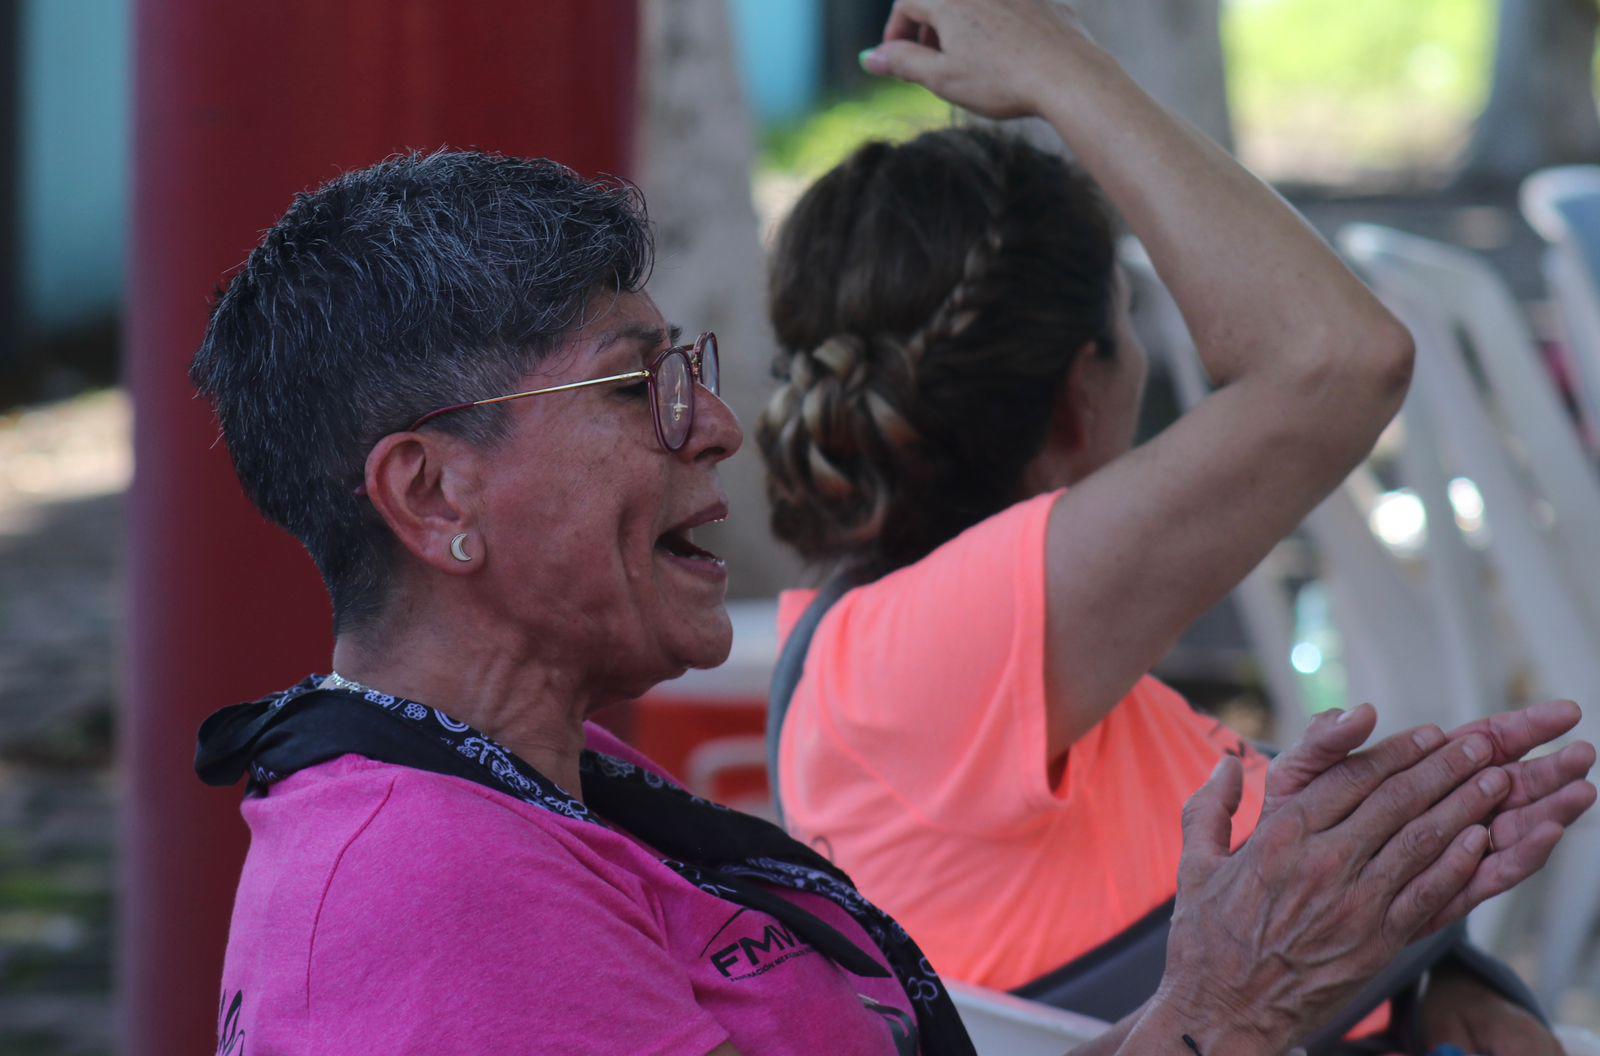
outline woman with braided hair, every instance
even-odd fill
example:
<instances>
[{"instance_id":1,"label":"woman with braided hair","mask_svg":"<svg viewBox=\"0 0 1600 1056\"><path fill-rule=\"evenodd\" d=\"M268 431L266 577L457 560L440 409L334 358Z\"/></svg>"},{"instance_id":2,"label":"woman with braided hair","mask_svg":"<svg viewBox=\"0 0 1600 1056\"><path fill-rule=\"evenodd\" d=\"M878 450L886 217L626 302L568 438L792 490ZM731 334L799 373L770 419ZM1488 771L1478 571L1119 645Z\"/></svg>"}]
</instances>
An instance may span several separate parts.
<instances>
[{"instance_id":1,"label":"woman with braided hair","mask_svg":"<svg viewBox=\"0 0 1600 1056\"><path fill-rule=\"evenodd\" d=\"M777 744L778 791L789 831L831 857L910 930L942 974L1014 990L1100 949L1172 903L1181 849L1175 822L1184 801L1227 755L1243 760L1244 784L1231 845L1243 844L1274 795L1267 760L1147 673L1193 621L1221 599L1363 459L1405 396L1413 356L1409 334L1279 196L1141 92L1060 4L1039 0L901 0L878 47L862 55L868 72L914 81L987 118L1042 117L1059 133L1083 169L998 132L965 127L862 148L806 192L779 233L769 291L781 383L758 426L777 535L834 578L822 597L795 590L781 600L783 633L804 622L812 634ZM1101 190L1141 240L1182 309L1217 391L1149 443L1132 448L1146 367L1114 260L1114 227ZM1421 1015L1421 1040L1494 1053L1557 1053L1560 1047L1534 1017L1480 984L1439 973ZM1595 799L1582 749L1544 787L1513 787L1493 819L1494 854L1536 854Z\"/></svg>"}]
</instances>

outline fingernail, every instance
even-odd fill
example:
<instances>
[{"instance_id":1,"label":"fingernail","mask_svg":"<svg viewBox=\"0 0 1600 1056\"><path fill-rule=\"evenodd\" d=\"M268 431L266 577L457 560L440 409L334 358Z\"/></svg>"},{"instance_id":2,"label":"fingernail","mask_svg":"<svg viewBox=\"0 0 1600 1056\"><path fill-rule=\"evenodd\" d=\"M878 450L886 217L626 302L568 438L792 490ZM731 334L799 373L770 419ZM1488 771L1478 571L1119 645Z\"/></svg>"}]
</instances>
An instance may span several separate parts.
<instances>
[{"instance_id":1,"label":"fingernail","mask_svg":"<svg viewBox=\"0 0 1600 1056\"><path fill-rule=\"evenodd\" d=\"M1495 796L1502 792L1506 786L1507 776L1503 770L1496 768L1484 772L1478 779L1477 784L1481 791L1488 796Z\"/></svg>"},{"instance_id":2,"label":"fingernail","mask_svg":"<svg viewBox=\"0 0 1600 1056\"><path fill-rule=\"evenodd\" d=\"M1336 717L1336 723L1342 724L1347 721L1354 711L1345 711L1341 709L1335 708L1328 712Z\"/></svg>"},{"instance_id":3,"label":"fingernail","mask_svg":"<svg viewBox=\"0 0 1600 1056\"><path fill-rule=\"evenodd\" d=\"M1337 722L1341 724L1346 722L1358 715L1370 710L1374 707L1369 703L1363 703L1340 715Z\"/></svg>"},{"instance_id":4,"label":"fingernail","mask_svg":"<svg viewBox=\"0 0 1600 1056\"><path fill-rule=\"evenodd\" d=\"M1413 741L1419 749L1425 752L1430 752L1444 742L1444 733L1436 726L1427 726L1417 730L1413 735Z\"/></svg>"},{"instance_id":5,"label":"fingernail","mask_svg":"<svg viewBox=\"0 0 1600 1056\"><path fill-rule=\"evenodd\" d=\"M1530 705L1525 709L1530 716L1542 718L1567 718L1575 715L1581 717L1582 711L1574 701L1563 699L1540 702Z\"/></svg>"},{"instance_id":6,"label":"fingernail","mask_svg":"<svg viewBox=\"0 0 1600 1056\"><path fill-rule=\"evenodd\" d=\"M1488 758L1490 751L1488 740L1480 735L1474 734L1466 739L1463 743L1463 751L1470 761L1478 763Z\"/></svg>"},{"instance_id":7,"label":"fingernail","mask_svg":"<svg viewBox=\"0 0 1600 1056\"><path fill-rule=\"evenodd\" d=\"M874 47L861 50L858 54L858 61L862 69L869 73L876 72L869 66L869 62L875 51Z\"/></svg>"},{"instance_id":8,"label":"fingernail","mask_svg":"<svg viewBox=\"0 0 1600 1056\"><path fill-rule=\"evenodd\" d=\"M1483 851L1487 844L1489 835L1487 829L1482 826L1475 826L1468 830L1465 840L1465 846L1469 853L1477 854Z\"/></svg>"}]
</instances>

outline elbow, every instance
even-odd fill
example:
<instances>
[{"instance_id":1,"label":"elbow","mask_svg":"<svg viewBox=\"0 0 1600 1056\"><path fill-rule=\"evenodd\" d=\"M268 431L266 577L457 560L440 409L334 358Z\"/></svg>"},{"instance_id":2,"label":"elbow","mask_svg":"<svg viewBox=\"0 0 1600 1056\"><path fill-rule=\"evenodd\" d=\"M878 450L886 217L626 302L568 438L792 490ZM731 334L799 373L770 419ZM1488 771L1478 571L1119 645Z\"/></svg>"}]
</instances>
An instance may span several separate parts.
<instances>
[{"instance_id":1,"label":"elbow","mask_svg":"<svg viewBox=\"0 0 1600 1056\"><path fill-rule=\"evenodd\" d=\"M1354 325L1347 324L1334 331L1325 331L1307 344L1307 354L1301 362L1305 374L1300 381L1309 391L1335 398L1346 411L1368 412L1357 417L1374 418L1379 429L1397 414L1411 385L1415 360L1415 343L1411 333L1388 309L1375 305L1376 310Z\"/></svg>"},{"instance_id":2,"label":"elbow","mask_svg":"<svg viewBox=\"0 0 1600 1056\"><path fill-rule=\"evenodd\" d=\"M1379 385L1394 401L1397 408L1409 389L1413 375L1416 352L1415 340L1409 329L1396 317L1385 309L1383 313L1383 323L1375 328L1373 354L1376 365L1376 375Z\"/></svg>"},{"instance_id":3,"label":"elbow","mask_svg":"<svg viewBox=\"0 0 1600 1056\"><path fill-rule=\"evenodd\" d=\"M1351 457L1351 467L1367 456L1383 431L1400 413L1412 380L1415 356L1415 343L1411 332L1387 310L1381 310L1381 315L1373 324L1358 329L1360 349L1346 347L1346 361L1350 366L1349 376L1340 388L1341 404L1347 409L1351 431L1347 437L1351 445L1346 454Z\"/></svg>"}]
</instances>

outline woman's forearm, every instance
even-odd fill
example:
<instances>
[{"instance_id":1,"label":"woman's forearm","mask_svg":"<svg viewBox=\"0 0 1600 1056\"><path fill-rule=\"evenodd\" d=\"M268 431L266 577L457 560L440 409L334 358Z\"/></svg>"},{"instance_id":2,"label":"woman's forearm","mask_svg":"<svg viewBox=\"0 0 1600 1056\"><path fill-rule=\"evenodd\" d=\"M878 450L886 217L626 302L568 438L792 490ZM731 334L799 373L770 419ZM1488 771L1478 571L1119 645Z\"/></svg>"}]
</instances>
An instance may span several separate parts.
<instances>
[{"instance_id":1,"label":"woman's forearm","mask_svg":"<svg viewBox=\"0 0 1600 1056\"><path fill-rule=\"evenodd\" d=\"M1153 101L1103 50L1083 36L1066 37L1041 63L1035 91L1038 112L1052 125L1109 196L1143 244L1180 305L1213 380L1225 385L1257 369L1304 364L1322 373L1330 356L1349 369L1404 376L1409 366L1409 342L1395 320L1309 226L1282 198L1208 139Z\"/></svg>"}]
</instances>

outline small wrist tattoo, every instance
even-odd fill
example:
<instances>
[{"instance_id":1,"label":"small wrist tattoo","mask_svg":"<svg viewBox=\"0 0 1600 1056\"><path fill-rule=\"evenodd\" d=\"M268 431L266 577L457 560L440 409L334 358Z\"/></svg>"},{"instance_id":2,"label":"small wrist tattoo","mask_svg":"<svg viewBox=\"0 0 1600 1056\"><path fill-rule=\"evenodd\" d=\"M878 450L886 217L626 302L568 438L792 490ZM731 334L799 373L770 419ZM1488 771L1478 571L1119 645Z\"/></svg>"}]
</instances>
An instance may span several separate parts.
<instances>
[{"instance_id":1,"label":"small wrist tattoo","mask_svg":"<svg viewBox=\"0 0 1600 1056\"><path fill-rule=\"evenodd\" d=\"M1181 1039L1188 1049L1197 1056L1204 1056L1196 1041L1188 1034L1182 1034Z\"/></svg>"}]
</instances>

